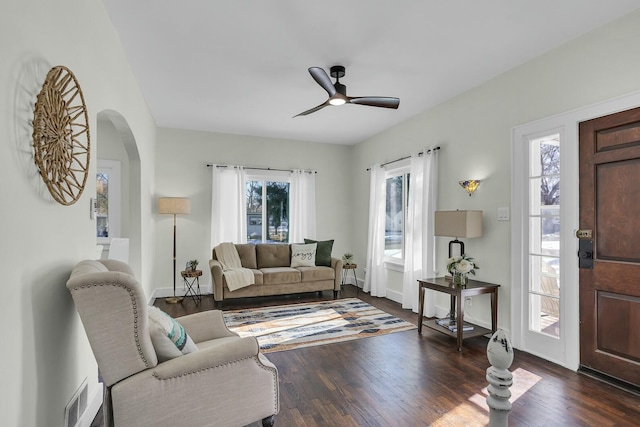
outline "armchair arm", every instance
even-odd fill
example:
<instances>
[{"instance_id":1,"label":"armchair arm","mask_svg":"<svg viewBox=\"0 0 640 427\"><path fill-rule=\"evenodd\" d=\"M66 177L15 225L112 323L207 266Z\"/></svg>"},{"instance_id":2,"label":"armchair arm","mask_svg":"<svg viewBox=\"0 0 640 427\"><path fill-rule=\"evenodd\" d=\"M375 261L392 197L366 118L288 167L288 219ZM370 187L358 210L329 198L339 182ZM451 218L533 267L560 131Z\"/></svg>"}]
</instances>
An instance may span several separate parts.
<instances>
[{"instance_id":1,"label":"armchair arm","mask_svg":"<svg viewBox=\"0 0 640 427\"><path fill-rule=\"evenodd\" d=\"M211 272L214 301L224 301L223 286L223 271L221 263L217 260L211 259L209 262Z\"/></svg>"},{"instance_id":2,"label":"armchair arm","mask_svg":"<svg viewBox=\"0 0 640 427\"><path fill-rule=\"evenodd\" d=\"M229 330L225 324L223 315L220 310L209 310L193 314L175 318L184 328L187 333L196 344L205 341L223 337L237 336L237 334Z\"/></svg>"},{"instance_id":3,"label":"armchair arm","mask_svg":"<svg viewBox=\"0 0 640 427\"><path fill-rule=\"evenodd\" d=\"M259 348L257 341L254 337L246 337L231 341L227 341L224 345L220 345L206 348L189 354L171 359L156 366L153 370L153 376L162 380L179 377L202 370L216 367L222 365L240 360L258 356Z\"/></svg>"},{"instance_id":4,"label":"armchair arm","mask_svg":"<svg viewBox=\"0 0 640 427\"><path fill-rule=\"evenodd\" d=\"M339 258L332 257L331 260L331 266L334 270L335 272L334 283L334 290L338 292L341 288L341 281L343 261Z\"/></svg>"}]
</instances>

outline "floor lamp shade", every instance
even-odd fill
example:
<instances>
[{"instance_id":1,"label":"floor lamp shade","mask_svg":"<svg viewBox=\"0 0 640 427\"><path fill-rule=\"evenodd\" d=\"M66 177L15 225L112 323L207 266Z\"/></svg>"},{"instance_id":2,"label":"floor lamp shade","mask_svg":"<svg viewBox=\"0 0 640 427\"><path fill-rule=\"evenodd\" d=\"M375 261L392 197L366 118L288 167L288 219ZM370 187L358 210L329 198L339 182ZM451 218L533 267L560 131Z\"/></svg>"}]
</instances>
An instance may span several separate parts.
<instances>
[{"instance_id":1,"label":"floor lamp shade","mask_svg":"<svg viewBox=\"0 0 640 427\"><path fill-rule=\"evenodd\" d=\"M158 214L191 214L191 206L190 199L186 198L174 197L163 197L158 199Z\"/></svg>"},{"instance_id":2,"label":"floor lamp shade","mask_svg":"<svg viewBox=\"0 0 640 427\"><path fill-rule=\"evenodd\" d=\"M177 197L163 197L158 199L158 214L173 214L173 297L166 298L166 302L171 303L175 303L182 300L176 296L176 216L179 214L191 214L191 208L190 199Z\"/></svg>"}]
</instances>

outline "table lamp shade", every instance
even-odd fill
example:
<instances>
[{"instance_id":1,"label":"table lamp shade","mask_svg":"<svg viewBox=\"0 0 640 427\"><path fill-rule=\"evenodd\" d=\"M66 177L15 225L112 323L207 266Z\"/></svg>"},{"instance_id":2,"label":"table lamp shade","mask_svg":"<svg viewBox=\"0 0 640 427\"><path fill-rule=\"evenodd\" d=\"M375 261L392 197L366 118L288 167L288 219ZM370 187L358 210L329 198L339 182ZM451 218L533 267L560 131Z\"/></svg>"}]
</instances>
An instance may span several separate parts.
<instances>
[{"instance_id":1,"label":"table lamp shade","mask_svg":"<svg viewBox=\"0 0 640 427\"><path fill-rule=\"evenodd\" d=\"M471 211L458 210L454 211L435 211L435 236L444 236L460 238L473 238L482 236L482 211Z\"/></svg>"},{"instance_id":2,"label":"table lamp shade","mask_svg":"<svg viewBox=\"0 0 640 427\"><path fill-rule=\"evenodd\" d=\"M174 197L163 197L158 199L158 214L190 214L191 210L191 206L190 199L186 198Z\"/></svg>"}]
</instances>

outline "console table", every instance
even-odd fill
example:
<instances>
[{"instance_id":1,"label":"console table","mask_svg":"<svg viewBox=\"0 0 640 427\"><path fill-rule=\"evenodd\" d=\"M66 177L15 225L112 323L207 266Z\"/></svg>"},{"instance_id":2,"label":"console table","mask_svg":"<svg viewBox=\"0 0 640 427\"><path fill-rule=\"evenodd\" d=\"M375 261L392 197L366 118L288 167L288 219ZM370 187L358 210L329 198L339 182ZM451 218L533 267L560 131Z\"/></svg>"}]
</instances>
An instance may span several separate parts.
<instances>
[{"instance_id":1,"label":"console table","mask_svg":"<svg viewBox=\"0 0 640 427\"><path fill-rule=\"evenodd\" d=\"M452 283L451 278L440 277L419 280L419 296L418 333L421 334L423 321L425 289L429 289L445 293L451 295L451 310L456 312L456 331L449 330L446 326L442 326L436 323L437 319L433 319L424 321L425 326L442 333L446 334L457 339L457 343L458 351L462 351L462 343L463 339L469 338L492 333L497 330L497 314L498 292L499 285L479 281L471 280L465 285L456 285ZM470 296L480 295L483 294L491 294L491 330L464 321L464 298ZM463 330L464 325L472 326L474 330L466 331Z\"/></svg>"}]
</instances>

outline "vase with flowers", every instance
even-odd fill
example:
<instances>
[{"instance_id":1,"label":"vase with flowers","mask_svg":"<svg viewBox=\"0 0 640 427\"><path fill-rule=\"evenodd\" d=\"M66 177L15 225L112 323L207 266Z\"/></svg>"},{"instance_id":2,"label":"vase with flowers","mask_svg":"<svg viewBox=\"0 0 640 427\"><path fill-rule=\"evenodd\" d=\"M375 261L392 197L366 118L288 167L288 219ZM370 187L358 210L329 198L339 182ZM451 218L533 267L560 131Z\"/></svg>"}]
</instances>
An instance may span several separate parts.
<instances>
[{"instance_id":1,"label":"vase with flowers","mask_svg":"<svg viewBox=\"0 0 640 427\"><path fill-rule=\"evenodd\" d=\"M463 253L461 256L455 256L450 258L447 263L447 269L452 275L452 282L456 285L463 286L467 284L468 276L469 274L476 275L475 270L480 268L475 262L474 259Z\"/></svg>"}]
</instances>

